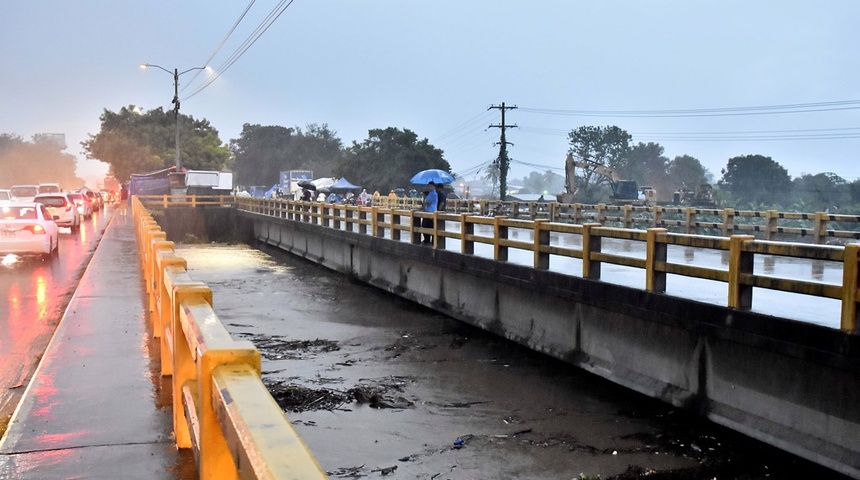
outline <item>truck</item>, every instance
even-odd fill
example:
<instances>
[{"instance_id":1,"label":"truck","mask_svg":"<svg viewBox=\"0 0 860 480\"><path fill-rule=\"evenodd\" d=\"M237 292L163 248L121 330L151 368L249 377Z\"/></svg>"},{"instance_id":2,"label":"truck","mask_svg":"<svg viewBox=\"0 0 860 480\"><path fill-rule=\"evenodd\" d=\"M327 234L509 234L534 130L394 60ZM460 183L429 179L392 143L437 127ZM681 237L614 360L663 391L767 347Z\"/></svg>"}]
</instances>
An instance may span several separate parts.
<instances>
[{"instance_id":1,"label":"truck","mask_svg":"<svg viewBox=\"0 0 860 480\"><path fill-rule=\"evenodd\" d=\"M574 159L573 155L569 153L565 161L565 192L558 195L559 203L574 203L576 191L576 183L575 168L585 169L599 175L610 187L612 192L611 197L614 204L626 204L652 206L657 204L657 192L652 186L639 186L635 180L623 180L613 167L594 162Z\"/></svg>"},{"instance_id":2,"label":"truck","mask_svg":"<svg viewBox=\"0 0 860 480\"><path fill-rule=\"evenodd\" d=\"M683 205L693 207L701 207L712 208L717 206L713 195L713 186L707 183L703 183L693 189L683 186L673 194L673 204Z\"/></svg>"},{"instance_id":3,"label":"truck","mask_svg":"<svg viewBox=\"0 0 860 480\"><path fill-rule=\"evenodd\" d=\"M298 184L306 182L311 182L313 179L313 170L288 170L286 171L281 171L278 186L278 190L281 196L291 198L297 200L301 198L302 192L302 187Z\"/></svg>"},{"instance_id":4,"label":"truck","mask_svg":"<svg viewBox=\"0 0 860 480\"><path fill-rule=\"evenodd\" d=\"M233 173L229 171L217 171L187 170L185 173L185 180L186 194L191 195L230 195L233 189Z\"/></svg>"}]
</instances>

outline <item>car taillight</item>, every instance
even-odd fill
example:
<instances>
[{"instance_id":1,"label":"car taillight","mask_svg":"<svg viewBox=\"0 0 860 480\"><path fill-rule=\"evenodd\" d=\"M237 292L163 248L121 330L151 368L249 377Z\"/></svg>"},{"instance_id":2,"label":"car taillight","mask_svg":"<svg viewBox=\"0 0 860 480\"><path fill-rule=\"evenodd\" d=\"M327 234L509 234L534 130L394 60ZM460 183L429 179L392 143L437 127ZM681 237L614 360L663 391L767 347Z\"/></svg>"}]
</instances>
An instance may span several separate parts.
<instances>
[{"instance_id":1,"label":"car taillight","mask_svg":"<svg viewBox=\"0 0 860 480\"><path fill-rule=\"evenodd\" d=\"M29 231L34 234L38 235L45 234L46 232L44 228L40 225L28 225L23 229Z\"/></svg>"}]
</instances>

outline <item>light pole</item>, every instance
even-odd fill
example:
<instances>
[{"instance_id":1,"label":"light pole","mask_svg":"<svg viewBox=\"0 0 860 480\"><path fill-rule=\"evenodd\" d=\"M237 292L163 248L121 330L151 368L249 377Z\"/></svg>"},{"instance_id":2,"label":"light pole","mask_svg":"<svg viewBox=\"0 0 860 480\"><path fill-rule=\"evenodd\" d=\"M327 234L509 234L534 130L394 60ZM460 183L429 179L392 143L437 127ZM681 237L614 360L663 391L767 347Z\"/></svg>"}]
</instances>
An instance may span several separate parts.
<instances>
[{"instance_id":1,"label":"light pole","mask_svg":"<svg viewBox=\"0 0 860 480\"><path fill-rule=\"evenodd\" d=\"M173 72L159 65L146 63L143 63L139 65L143 69L150 67L154 67L162 70L173 76L174 80L175 93L172 102L174 104L175 120L175 165L178 173L181 167L180 152L180 138L179 117L180 103L178 95L179 77L184 74L196 70L209 70L209 67L194 67L181 72L177 71L179 70L174 68Z\"/></svg>"}]
</instances>

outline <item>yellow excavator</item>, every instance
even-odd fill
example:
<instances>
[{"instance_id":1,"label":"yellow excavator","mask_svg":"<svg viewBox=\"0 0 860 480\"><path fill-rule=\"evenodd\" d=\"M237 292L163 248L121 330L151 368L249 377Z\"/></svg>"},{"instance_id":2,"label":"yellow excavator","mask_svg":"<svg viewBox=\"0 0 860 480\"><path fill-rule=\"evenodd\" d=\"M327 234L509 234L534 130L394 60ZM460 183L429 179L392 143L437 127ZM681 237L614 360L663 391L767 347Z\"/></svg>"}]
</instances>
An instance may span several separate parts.
<instances>
[{"instance_id":1,"label":"yellow excavator","mask_svg":"<svg viewBox=\"0 0 860 480\"><path fill-rule=\"evenodd\" d=\"M611 197L614 204L626 204L652 206L657 204L657 192L652 186L639 186L635 180L623 180L614 168L596 162L577 160L569 153L565 161L565 192L558 195L559 203L574 203L576 194L576 183L575 168L580 168L594 173L604 178L610 186L612 191Z\"/></svg>"}]
</instances>

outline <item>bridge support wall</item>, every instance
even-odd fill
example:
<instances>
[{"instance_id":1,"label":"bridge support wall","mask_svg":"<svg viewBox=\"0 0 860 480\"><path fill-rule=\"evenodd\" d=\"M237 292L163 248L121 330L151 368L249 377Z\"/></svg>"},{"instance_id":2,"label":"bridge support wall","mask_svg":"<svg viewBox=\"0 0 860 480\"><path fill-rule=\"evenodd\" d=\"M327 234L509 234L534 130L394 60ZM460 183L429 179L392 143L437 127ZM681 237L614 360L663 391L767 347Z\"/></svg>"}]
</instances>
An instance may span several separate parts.
<instances>
[{"instance_id":1,"label":"bridge support wall","mask_svg":"<svg viewBox=\"0 0 860 480\"><path fill-rule=\"evenodd\" d=\"M253 222L254 238L569 363L641 393L695 411L718 423L858 479L860 474L860 337L823 327L705 304L660 294L451 252L244 212L240 214Z\"/></svg>"}]
</instances>

